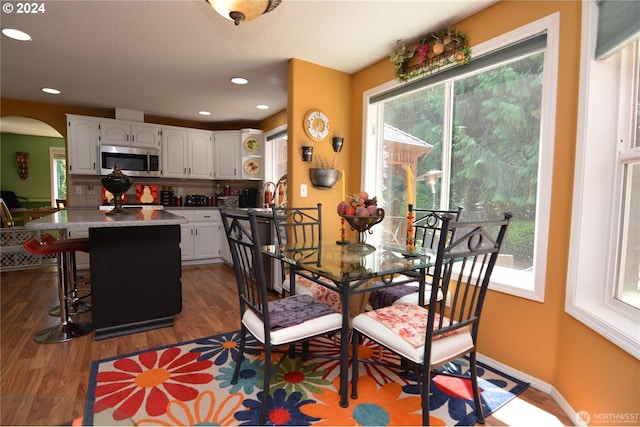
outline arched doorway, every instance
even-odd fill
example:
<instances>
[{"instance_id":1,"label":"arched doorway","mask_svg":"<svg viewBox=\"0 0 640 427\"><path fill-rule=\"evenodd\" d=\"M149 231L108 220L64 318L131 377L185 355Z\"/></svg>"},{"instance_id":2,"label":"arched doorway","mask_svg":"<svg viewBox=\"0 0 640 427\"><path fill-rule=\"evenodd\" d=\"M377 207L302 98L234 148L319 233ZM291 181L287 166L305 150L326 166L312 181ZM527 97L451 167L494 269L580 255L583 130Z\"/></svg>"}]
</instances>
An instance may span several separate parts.
<instances>
[{"instance_id":1,"label":"arched doorway","mask_svg":"<svg viewBox=\"0 0 640 427\"><path fill-rule=\"evenodd\" d=\"M64 137L54 128L48 124L36 119L20 116L6 116L0 118L0 160L2 164L2 170L0 178L2 185L2 190L9 190L26 199L28 208L35 208L43 206L55 206L55 198L66 198L66 149ZM19 174L16 158L16 152L28 153L27 161L28 173Z\"/></svg>"}]
</instances>

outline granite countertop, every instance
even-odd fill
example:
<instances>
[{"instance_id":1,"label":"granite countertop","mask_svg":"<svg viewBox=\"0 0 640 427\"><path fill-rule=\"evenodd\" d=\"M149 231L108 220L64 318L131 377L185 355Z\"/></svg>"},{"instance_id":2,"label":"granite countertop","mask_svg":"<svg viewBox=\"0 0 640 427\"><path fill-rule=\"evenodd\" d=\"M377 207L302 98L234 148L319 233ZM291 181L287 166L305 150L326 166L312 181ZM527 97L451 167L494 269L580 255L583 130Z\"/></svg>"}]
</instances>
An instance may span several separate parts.
<instances>
[{"instance_id":1,"label":"granite countertop","mask_svg":"<svg viewBox=\"0 0 640 427\"><path fill-rule=\"evenodd\" d=\"M42 230L59 229L81 229L101 227L120 227L181 224L187 221L182 217L163 210L145 210L134 208L125 209L132 214L107 215L107 211L101 211L94 208L89 209L71 209L61 210L55 213L40 218L25 224L25 229L38 229Z\"/></svg>"}]
</instances>

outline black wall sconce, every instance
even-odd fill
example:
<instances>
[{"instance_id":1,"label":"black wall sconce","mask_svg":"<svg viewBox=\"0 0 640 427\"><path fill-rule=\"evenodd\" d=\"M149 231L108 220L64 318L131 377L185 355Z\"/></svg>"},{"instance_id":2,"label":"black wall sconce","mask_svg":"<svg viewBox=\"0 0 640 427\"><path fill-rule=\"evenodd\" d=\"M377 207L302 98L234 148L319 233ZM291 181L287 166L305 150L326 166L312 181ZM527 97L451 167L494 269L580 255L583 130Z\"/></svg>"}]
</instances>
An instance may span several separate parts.
<instances>
[{"instance_id":1,"label":"black wall sconce","mask_svg":"<svg viewBox=\"0 0 640 427\"><path fill-rule=\"evenodd\" d=\"M332 139L332 145L334 152L340 152L343 146L344 138L340 136L334 136Z\"/></svg>"}]
</instances>

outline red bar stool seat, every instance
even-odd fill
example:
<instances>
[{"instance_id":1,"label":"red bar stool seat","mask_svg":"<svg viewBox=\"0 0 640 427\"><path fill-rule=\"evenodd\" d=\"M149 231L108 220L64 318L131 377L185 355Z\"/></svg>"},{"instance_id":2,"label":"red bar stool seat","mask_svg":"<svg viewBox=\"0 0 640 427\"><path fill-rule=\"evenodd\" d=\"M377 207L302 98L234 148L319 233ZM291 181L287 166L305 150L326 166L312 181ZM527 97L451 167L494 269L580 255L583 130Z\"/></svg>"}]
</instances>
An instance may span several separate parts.
<instances>
[{"instance_id":1,"label":"red bar stool seat","mask_svg":"<svg viewBox=\"0 0 640 427\"><path fill-rule=\"evenodd\" d=\"M67 296L72 302L69 311L69 315L74 315L89 311L91 310L91 304L80 300L90 296L90 292L86 292L83 296L79 296L80 291L79 286L86 288L90 285L90 278L87 276L78 276L76 266L76 257L74 252L71 256L71 267L73 270L73 286L71 287ZM41 242L44 244L54 244L60 240L52 235L47 233L41 236ZM49 309L49 315L56 317L60 315L60 305L58 305ZM83 239L73 239L76 240L85 240Z\"/></svg>"},{"instance_id":2,"label":"red bar stool seat","mask_svg":"<svg viewBox=\"0 0 640 427\"><path fill-rule=\"evenodd\" d=\"M92 329L92 323L74 323L71 318L71 308L70 289L75 280L72 258L77 251L89 252L89 242L87 238L55 240L44 244L33 238L23 243L23 247L31 254L41 256L55 254L58 260L58 289L60 305L60 324L56 326L37 332L34 336L35 342L44 343L64 342L89 333Z\"/></svg>"}]
</instances>

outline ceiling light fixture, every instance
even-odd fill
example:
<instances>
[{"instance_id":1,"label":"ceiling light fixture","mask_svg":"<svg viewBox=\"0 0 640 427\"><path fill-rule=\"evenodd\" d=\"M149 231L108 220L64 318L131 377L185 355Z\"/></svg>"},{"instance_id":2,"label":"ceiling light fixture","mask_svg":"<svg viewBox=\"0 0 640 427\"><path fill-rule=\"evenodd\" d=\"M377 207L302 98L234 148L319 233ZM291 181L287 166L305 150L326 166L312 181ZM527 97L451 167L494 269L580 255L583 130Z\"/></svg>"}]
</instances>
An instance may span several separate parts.
<instances>
[{"instance_id":1,"label":"ceiling light fixture","mask_svg":"<svg viewBox=\"0 0 640 427\"><path fill-rule=\"evenodd\" d=\"M260 105L256 105L256 108L262 110L266 110L270 108L268 105L262 104L258 104Z\"/></svg>"},{"instance_id":2,"label":"ceiling light fixture","mask_svg":"<svg viewBox=\"0 0 640 427\"><path fill-rule=\"evenodd\" d=\"M204 116L210 116L212 113L208 111L206 111L202 110L204 111L199 111L198 114Z\"/></svg>"},{"instance_id":3,"label":"ceiling light fixture","mask_svg":"<svg viewBox=\"0 0 640 427\"><path fill-rule=\"evenodd\" d=\"M32 39L30 35L22 31L15 29L5 28L7 29L2 29L2 34L10 38L21 41L31 41Z\"/></svg>"},{"instance_id":4,"label":"ceiling light fixture","mask_svg":"<svg viewBox=\"0 0 640 427\"><path fill-rule=\"evenodd\" d=\"M244 85L248 83L248 81L246 78L240 77L234 77L230 79L231 82L238 85Z\"/></svg>"},{"instance_id":5,"label":"ceiling light fixture","mask_svg":"<svg viewBox=\"0 0 640 427\"><path fill-rule=\"evenodd\" d=\"M42 91L48 94L50 94L57 95L61 93L60 90L54 89L56 88L52 88L44 87L46 88L42 88Z\"/></svg>"},{"instance_id":6,"label":"ceiling light fixture","mask_svg":"<svg viewBox=\"0 0 640 427\"><path fill-rule=\"evenodd\" d=\"M269 12L278 7L282 0L205 0L222 16L227 19L234 21L237 26L242 21L250 21L264 14Z\"/></svg>"}]
</instances>

